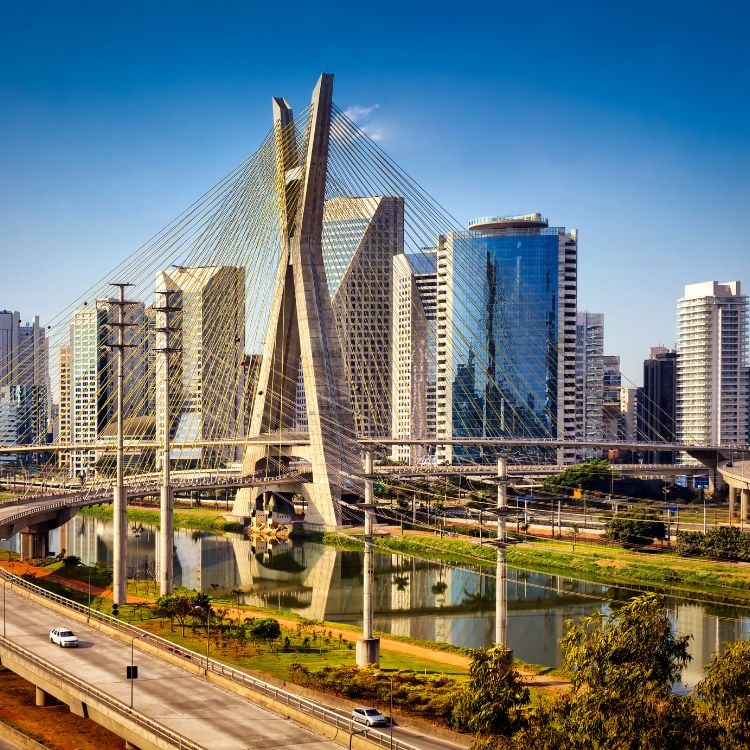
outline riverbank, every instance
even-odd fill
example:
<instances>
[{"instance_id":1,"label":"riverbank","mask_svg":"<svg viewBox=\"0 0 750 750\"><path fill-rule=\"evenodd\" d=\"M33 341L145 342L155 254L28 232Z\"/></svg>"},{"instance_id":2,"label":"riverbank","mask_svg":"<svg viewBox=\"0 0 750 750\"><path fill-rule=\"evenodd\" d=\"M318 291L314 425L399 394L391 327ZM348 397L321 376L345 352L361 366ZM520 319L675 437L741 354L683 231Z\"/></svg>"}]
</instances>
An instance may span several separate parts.
<instances>
[{"instance_id":1,"label":"riverbank","mask_svg":"<svg viewBox=\"0 0 750 750\"><path fill-rule=\"evenodd\" d=\"M174 527L205 531L213 533L244 533L244 528L241 523L233 520L228 520L214 509L210 508L187 508L174 510ZM160 520L160 511L156 509L144 508L129 506L127 510L128 521L154 526L159 526ZM109 520L113 519L112 505L82 508L78 513L88 517Z\"/></svg>"},{"instance_id":2,"label":"riverbank","mask_svg":"<svg viewBox=\"0 0 750 750\"><path fill-rule=\"evenodd\" d=\"M635 591L655 591L678 595L686 595L704 602L750 605L750 564L682 558L669 550L657 550L646 552L625 550L618 546L579 542L573 548L570 541L547 540L522 541L507 548L507 564L516 568L631 588ZM377 535L374 542L376 549L428 559L495 567L496 552L494 547L481 545L475 538L442 538L422 532L407 531L401 536L394 528L393 533ZM359 530L348 533L330 532L321 536L324 543L348 549L361 549L364 543Z\"/></svg>"},{"instance_id":3,"label":"riverbank","mask_svg":"<svg viewBox=\"0 0 750 750\"><path fill-rule=\"evenodd\" d=\"M654 548L648 551L625 550L618 545L578 541L573 546L570 540L535 539L511 545L507 548L507 564L515 568L630 588L635 592L648 591L687 596L697 601L721 604L750 605L750 564L681 557L668 549ZM375 539L376 548L426 559L490 566L496 565L496 548L480 544L476 537L440 537L424 532L407 530L402 533L398 527L380 528L381 533ZM207 531L212 533L243 532L241 524L226 519L214 509L198 508L183 508L175 511L174 527ZM361 531L355 529L349 532L331 532L308 536L331 545L349 549L362 549ZM128 521L159 526L159 510L128 507ZM112 510L109 505L81 510L87 516L112 520Z\"/></svg>"}]
</instances>

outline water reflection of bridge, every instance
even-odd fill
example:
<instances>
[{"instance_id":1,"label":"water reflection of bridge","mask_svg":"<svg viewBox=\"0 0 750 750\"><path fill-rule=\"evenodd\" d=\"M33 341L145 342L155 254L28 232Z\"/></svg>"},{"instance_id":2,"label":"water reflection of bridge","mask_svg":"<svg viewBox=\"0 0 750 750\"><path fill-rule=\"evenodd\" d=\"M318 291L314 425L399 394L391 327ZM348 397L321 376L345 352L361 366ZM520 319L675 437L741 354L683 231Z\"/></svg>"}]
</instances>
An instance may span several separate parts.
<instances>
[{"instance_id":1,"label":"water reflection of bridge","mask_svg":"<svg viewBox=\"0 0 750 750\"><path fill-rule=\"evenodd\" d=\"M314 544L299 545L249 540L234 534L220 537L199 531L179 530L174 537L175 583L262 607L285 609L312 620L361 624L363 572L362 554ZM375 628L398 635L470 647L486 646L494 641L495 571L386 554L375 554ZM601 608L607 610L611 603L630 594L598 583L572 580L541 573L510 569L508 579L509 643L520 660L551 665L559 664L558 641L563 634L565 618L575 618ZM694 635L690 648L696 661L686 671L685 681L693 680L718 644L750 635L750 616L742 615L747 609L707 606L667 599L679 632ZM53 548L77 555L86 563L112 558L112 535L110 523L80 515L52 535ZM138 539L128 536L128 554L142 563L141 570L153 570L157 545L155 530L146 526Z\"/></svg>"}]
</instances>

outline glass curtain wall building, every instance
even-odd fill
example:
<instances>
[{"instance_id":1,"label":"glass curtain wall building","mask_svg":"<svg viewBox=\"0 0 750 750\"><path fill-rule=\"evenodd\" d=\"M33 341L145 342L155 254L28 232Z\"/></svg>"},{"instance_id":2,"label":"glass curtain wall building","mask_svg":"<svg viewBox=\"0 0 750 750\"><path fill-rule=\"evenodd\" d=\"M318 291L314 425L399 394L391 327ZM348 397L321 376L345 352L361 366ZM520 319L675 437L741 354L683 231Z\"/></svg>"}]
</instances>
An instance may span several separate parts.
<instances>
[{"instance_id":1,"label":"glass curtain wall building","mask_svg":"<svg viewBox=\"0 0 750 750\"><path fill-rule=\"evenodd\" d=\"M470 223L468 232L452 233L439 239L437 250L436 436L476 438L511 437L544 438L573 437L575 426L575 391L577 232L549 226L539 213L522 216L482 219ZM440 462L494 461L498 451L489 449L440 446L437 457ZM519 462L554 461L564 463L567 458L560 450L530 448L516 451Z\"/></svg>"}]
</instances>

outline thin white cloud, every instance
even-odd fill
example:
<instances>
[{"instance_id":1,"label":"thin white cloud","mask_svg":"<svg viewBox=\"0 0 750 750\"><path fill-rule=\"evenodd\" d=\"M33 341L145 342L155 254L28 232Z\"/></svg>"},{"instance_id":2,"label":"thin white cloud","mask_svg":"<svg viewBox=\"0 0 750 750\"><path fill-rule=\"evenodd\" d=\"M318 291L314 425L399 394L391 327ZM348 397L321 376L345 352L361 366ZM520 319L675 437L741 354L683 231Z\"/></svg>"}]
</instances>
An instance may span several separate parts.
<instances>
[{"instance_id":1,"label":"thin white cloud","mask_svg":"<svg viewBox=\"0 0 750 750\"><path fill-rule=\"evenodd\" d=\"M377 142L382 140L383 136L382 131L376 127L371 125L362 125L361 130L372 140Z\"/></svg>"},{"instance_id":2,"label":"thin white cloud","mask_svg":"<svg viewBox=\"0 0 750 750\"><path fill-rule=\"evenodd\" d=\"M347 108L344 113L348 118L355 122L359 122L360 120L369 116L374 111L379 108L380 104L375 104L366 106L358 105L353 105Z\"/></svg>"},{"instance_id":3,"label":"thin white cloud","mask_svg":"<svg viewBox=\"0 0 750 750\"><path fill-rule=\"evenodd\" d=\"M370 105L353 105L347 108L344 112L347 118L354 122L368 137L374 141L380 141L384 138L381 128L371 122L366 122L374 112L380 108L378 103Z\"/></svg>"}]
</instances>

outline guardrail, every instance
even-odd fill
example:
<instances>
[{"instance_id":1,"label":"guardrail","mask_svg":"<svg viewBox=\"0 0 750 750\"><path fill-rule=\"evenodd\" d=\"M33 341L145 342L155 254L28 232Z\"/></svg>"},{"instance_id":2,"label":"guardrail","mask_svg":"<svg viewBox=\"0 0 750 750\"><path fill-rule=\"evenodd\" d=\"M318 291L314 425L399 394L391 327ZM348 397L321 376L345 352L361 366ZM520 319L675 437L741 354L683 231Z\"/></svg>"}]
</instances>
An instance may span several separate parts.
<instances>
[{"instance_id":1,"label":"guardrail","mask_svg":"<svg viewBox=\"0 0 750 750\"><path fill-rule=\"evenodd\" d=\"M65 686L74 688L89 699L93 699L137 726L141 730L145 731L181 750L203 750L202 746L156 722L106 693L76 677L70 673L55 666L31 652L6 638L0 636L0 643L6 652L10 652L41 670L46 676L54 678Z\"/></svg>"},{"instance_id":2,"label":"guardrail","mask_svg":"<svg viewBox=\"0 0 750 750\"><path fill-rule=\"evenodd\" d=\"M48 501L38 498L23 499L13 505L25 508L12 515L0 519L0 525L7 526L23 520L32 514L67 508L75 508L90 504L113 501L112 488L109 484L89 487L79 492L68 493L64 496L56 495ZM281 474L261 477L252 475L243 477L202 477L194 479L185 479L176 481L171 484L173 490L231 488L248 486L252 483L260 484L294 480L305 481L305 475L297 471ZM129 497L135 497L158 493L160 489L160 483L153 481L125 484Z\"/></svg>"},{"instance_id":3,"label":"guardrail","mask_svg":"<svg viewBox=\"0 0 750 750\"><path fill-rule=\"evenodd\" d=\"M362 729L362 726L326 707L266 682L235 668L199 654L109 615L102 613L42 588L26 580L0 569L0 578L45 599L102 623L139 642L147 643L165 652L182 657L188 662L197 666L206 673L211 672L244 687L249 688L282 704L300 711L348 733ZM391 744L390 733L367 728L367 739L381 747L397 750L422 750L415 746L394 738ZM186 750L198 746L182 744Z\"/></svg>"}]
</instances>

